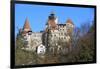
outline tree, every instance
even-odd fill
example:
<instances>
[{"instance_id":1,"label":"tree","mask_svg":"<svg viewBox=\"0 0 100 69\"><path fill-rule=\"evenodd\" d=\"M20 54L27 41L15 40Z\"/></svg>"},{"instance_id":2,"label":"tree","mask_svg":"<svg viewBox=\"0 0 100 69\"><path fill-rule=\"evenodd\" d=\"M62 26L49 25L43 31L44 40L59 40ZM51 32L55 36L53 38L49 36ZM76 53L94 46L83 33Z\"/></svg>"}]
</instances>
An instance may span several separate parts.
<instances>
[{"instance_id":1,"label":"tree","mask_svg":"<svg viewBox=\"0 0 100 69\"><path fill-rule=\"evenodd\" d=\"M78 62L82 62L82 61L85 61L86 62L86 61L93 61L93 58L94 56L93 55L94 55L94 49L95 48L94 45L96 44L94 43L95 41L94 41L94 32L93 31L95 30L93 29L93 25L92 26L87 26L86 24L85 25L82 25L83 27L80 28L80 33L79 33L78 41L75 40L75 41L73 41L74 43L73 44L75 44L74 51L76 51L76 55L74 55L79 57L76 57L76 58ZM76 39L76 36L74 38ZM89 32L91 30L91 32ZM92 29L92 30L91 29Z\"/></svg>"}]
</instances>

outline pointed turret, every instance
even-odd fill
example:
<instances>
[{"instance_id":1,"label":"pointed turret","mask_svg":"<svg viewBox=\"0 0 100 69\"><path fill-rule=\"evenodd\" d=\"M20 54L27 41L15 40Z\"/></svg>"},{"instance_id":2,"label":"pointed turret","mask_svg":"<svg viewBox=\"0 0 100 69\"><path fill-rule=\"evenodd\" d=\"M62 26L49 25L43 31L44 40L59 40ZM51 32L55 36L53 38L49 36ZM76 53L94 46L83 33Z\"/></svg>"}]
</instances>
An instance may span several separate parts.
<instances>
[{"instance_id":1,"label":"pointed turret","mask_svg":"<svg viewBox=\"0 0 100 69\"><path fill-rule=\"evenodd\" d=\"M71 19L69 19L65 22L73 25L74 25Z\"/></svg>"},{"instance_id":2,"label":"pointed turret","mask_svg":"<svg viewBox=\"0 0 100 69\"><path fill-rule=\"evenodd\" d=\"M32 33L29 23L28 18L26 18L22 31L22 35L30 34L31 31Z\"/></svg>"},{"instance_id":3,"label":"pointed turret","mask_svg":"<svg viewBox=\"0 0 100 69\"><path fill-rule=\"evenodd\" d=\"M31 31L31 29L29 23L28 18L26 18L25 23L23 27L23 31L27 32L30 31Z\"/></svg>"},{"instance_id":4,"label":"pointed turret","mask_svg":"<svg viewBox=\"0 0 100 69\"><path fill-rule=\"evenodd\" d=\"M74 24L71 19L68 19L66 22L67 33L70 35L72 35L72 33L74 29Z\"/></svg>"}]
</instances>

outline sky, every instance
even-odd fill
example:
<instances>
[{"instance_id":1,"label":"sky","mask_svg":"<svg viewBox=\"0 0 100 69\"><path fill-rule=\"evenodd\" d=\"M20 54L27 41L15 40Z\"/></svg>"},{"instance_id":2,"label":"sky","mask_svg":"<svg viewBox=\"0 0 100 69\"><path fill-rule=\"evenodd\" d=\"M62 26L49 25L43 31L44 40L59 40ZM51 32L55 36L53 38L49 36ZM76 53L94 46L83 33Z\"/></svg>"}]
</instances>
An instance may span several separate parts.
<instances>
[{"instance_id":1,"label":"sky","mask_svg":"<svg viewBox=\"0 0 100 69\"><path fill-rule=\"evenodd\" d=\"M23 28L24 22L25 24L25 19L28 18L30 25L31 28L33 32L38 32L45 29L45 25L48 19L48 17L52 11L53 11L58 19L59 23L62 24L66 24L64 23L68 20L66 19L71 19L76 27L79 27L83 24L87 22L89 23L93 23L91 22L94 21L94 8L89 8L77 7L73 7L57 6L49 6L45 5L47 6L43 5L34 5L30 4L32 5L28 4L15 4L15 34L19 33L18 32L18 28Z\"/></svg>"}]
</instances>

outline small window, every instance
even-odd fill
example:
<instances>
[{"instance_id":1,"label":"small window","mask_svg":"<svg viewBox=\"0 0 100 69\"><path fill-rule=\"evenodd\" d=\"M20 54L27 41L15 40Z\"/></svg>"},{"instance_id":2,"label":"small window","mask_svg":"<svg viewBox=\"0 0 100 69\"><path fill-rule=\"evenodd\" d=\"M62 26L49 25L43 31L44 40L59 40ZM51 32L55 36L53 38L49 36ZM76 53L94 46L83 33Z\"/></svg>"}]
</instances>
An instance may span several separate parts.
<instances>
[{"instance_id":1,"label":"small window","mask_svg":"<svg viewBox=\"0 0 100 69\"><path fill-rule=\"evenodd\" d=\"M26 40L27 40L27 38L23 38Z\"/></svg>"},{"instance_id":2,"label":"small window","mask_svg":"<svg viewBox=\"0 0 100 69\"><path fill-rule=\"evenodd\" d=\"M28 41L25 41L25 45L28 45Z\"/></svg>"},{"instance_id":3,"label":"small window","mask_svg":"<svg viewBox=\"0 0 100 69\"><path fill-rule=\"evenodd\" d=\"M62 39L63 41L63 36Z\"/></svg>"}]
</instances>

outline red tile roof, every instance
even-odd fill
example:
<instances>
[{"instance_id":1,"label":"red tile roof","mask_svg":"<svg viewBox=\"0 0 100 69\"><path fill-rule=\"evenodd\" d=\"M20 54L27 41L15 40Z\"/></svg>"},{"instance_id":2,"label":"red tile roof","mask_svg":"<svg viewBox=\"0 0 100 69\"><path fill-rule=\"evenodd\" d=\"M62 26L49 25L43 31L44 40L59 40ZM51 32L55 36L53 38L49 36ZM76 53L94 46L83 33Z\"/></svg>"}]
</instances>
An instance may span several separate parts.
<instances>
[{"instance_id":1,"label":"red tile roof","mask_svg":"<svg viewBox=\"0 0 100 69\"><path fill-rule=\"evenodd\" d=\"M25 29L29 29L30 32L31 29L29 23L28 18L26 18L25 23L23 27L23 31Z\"/></svg>"},{"instance_id":2,"label":"red tile roof","mask_svg":"<svg viewBox=\"0 0 100 69\"><path fill-rule=\"evenodd\" d=\"M71 19L69 19L65 22L68 23L73 24L74 25Z\"/></svg>"}]
</instances>

